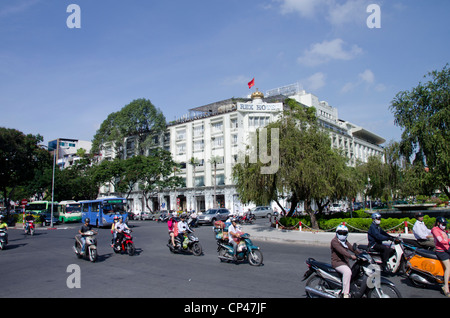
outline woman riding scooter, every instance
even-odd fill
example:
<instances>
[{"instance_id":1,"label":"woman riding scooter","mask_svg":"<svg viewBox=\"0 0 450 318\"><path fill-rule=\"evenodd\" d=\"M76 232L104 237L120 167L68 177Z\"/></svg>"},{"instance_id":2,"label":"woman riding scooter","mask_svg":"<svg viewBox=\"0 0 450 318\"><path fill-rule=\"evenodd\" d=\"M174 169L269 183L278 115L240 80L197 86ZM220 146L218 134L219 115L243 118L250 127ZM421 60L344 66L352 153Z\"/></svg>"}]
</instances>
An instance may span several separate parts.
<instances>
[{"instance_id":1,"label":"woman riding scooter","mask_svg":"<svg viewBox=\"0 0 450 318\"><path fill-rule=\"evenodd\" d=\"M437 217L436 220L435 225L432 229L431 232L434 238L435 244L436 254L437 258L441 261L445 269L444 276L444 284L442 288L443 292L444 292L445 296L450 297L449 289L448 282L449 284L450 268L450 254L449 247L450 249L449 239L445 231L446 230L447 220L442 217Z\"/></svg>"}]
</instances>

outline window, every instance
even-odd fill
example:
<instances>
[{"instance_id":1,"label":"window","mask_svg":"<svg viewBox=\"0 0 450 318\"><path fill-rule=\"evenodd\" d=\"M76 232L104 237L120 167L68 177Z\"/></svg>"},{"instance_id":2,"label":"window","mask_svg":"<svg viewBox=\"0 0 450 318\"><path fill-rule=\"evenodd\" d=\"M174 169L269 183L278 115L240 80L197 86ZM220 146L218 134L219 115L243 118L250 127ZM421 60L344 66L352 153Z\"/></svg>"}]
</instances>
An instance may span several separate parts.
<instances>
[{"instance_id":1,"label":"window","mask_svg":"<svg viewBox=\"0 0 450 318\"><path fill-rule=\"evenodd\" d=\"M184 130L181 130L177 131L176 135L176 137L177 135L176 140L185 140L186 138L186 130L182 129Z\"/></svg>"},{"instance_id":2,"label":"window","mask_svg":"<svg viewBox=\"0 0 450 318\"><path fill-rule=\"evenodd\" d=\"M223 123L221 122L215 122L217 123L212 123L212 128L213 132L222 132L223 128Z\"/></svg>"},{"instance_id":3,"label":"window","mask_svg":"<svg viewBox=\"0 0 450 318\"><path fill-rule=\"evenodd\" d=\"M204 140L199 140L194 142L194 151L202 151L204 148Z\"/></svg>"},{"instance_id":4,"label":"window","mask_svg":"<svg viewBox=\"0 0 450 318\"><path fill-rule=\"evenodd\" d=\"M200 126L195 126L194 129L194 137L198 137L203 135L204 131L204 126L202 125L198 125Z\"/></svg>"},{"instance_id":5,"label":"window","mask_svg":"<svg viewBox=\"0 0 450 318\"><path fill-rule=\"evenodd\" d=\"M186 151L186 144L184 143L180 144L178 144L177 147L177 154L180 155L185 153Z\"/></svg>"}]
</instances>

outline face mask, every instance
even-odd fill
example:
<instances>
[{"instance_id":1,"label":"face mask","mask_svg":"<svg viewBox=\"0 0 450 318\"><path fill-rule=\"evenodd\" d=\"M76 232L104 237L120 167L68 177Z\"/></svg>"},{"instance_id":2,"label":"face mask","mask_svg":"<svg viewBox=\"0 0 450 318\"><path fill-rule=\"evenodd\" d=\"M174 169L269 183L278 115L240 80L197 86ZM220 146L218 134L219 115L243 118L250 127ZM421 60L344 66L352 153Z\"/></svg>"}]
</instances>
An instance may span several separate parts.
<instances>
[{"instance_id":1,"label":"face mask","mask_svg":"<svg viewBox=\"0 0 450 318\"><path fill-rule=\"evenodd\" d=\"M345 242L347 239L348 235L341 235L337 234L338 239L342 242Z\"/></svg>"},{"instance_id":2,"label":"face mask","mask_svg":"<svg viewBox=\"0 0 450 318\"><path fill-rule=\"evenodd\" d=\"M375 224L379 225L381 222L382 221L377 219L373 222L375 222Z\"/></svg>"},{"instance_id":3,"label":"face mask","mask_svg":"<svg viewBox=\"0 0 450 318\"><path fill-rule=\"evenodd\" d=\"M446 228L446 226L441 224L439 224L439 226L441 230L445 230Z\"/></svg>"}]
</instances>

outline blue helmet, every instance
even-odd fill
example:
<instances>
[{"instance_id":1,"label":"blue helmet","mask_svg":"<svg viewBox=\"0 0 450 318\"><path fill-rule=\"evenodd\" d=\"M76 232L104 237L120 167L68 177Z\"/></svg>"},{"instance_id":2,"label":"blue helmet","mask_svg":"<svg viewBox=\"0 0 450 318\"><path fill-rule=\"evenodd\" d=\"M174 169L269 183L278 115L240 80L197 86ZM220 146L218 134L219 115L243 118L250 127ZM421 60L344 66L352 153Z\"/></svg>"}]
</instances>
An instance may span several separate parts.
<instances>
[{"instance_id":1,"label":"blue helmet","mask_svg":"<svg viewBox=\"0 0 450 318\"><path fill-rule=\"evenodd\" d=\"M371 216L373 220L377 219L381 219L381 214L377 212L375 214L374 212Z\"/></svg>"}]
</instances>

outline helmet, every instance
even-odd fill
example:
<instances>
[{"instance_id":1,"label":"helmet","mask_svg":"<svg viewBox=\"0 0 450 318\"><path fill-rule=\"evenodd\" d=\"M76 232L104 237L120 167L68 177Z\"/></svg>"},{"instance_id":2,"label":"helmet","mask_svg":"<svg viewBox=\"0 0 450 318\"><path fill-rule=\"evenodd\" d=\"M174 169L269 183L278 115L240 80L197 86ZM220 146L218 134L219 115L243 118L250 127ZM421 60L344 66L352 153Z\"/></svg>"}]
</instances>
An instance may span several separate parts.
<instances>
[{"instance_id":1,"label":"helmet","mask_svg":"<svg viewBox=\"0 0 450 318\"><path fill-rule=\"evenodd\" d=\"M448 223L446 219L443 217L437 217L436 219L436 223L440 223L446 225Z\"/></svg>"},{"instance_id":2,"label":"helmet","mask_svg":"<svg viewBox=\"0 0 450 318\"><path fill-rule=\"evenodd\" d=\"M348 236L348 229L345 225L341 224L342 225L337 226L336 230L336 234L339 240L345 242Z\"/></svg>"},{"instance_id":3,"label":"helmet","mask_svg":"<svg viewBox=\"0 0 450 318\"><path fill-rule=\"evenodd\" d=\"M89 217L88 219L87 217L84 221L86 222L84 223L89 223L90 221Z\"/></svg>"},{"instance_id":4,"label":"helmet","mask_svg":"<svg viewBox=\"0 0 450 318\"><path fill-rule=\"evenodd\" d=\"M114 221L118 220L120 218L117 216L118 215L114 216Z\"/></svg>"},{"instance_id":5,"label":"helmet","mask_svg":"<svg viewBox=\"0 0 450 318\"><path fill-rule=\"evenodd\" d=\"M377 212L375 214L374 212L371 216L373 220L377 219L381 219L381 214Z\"/></svg>"}]
</instances>

